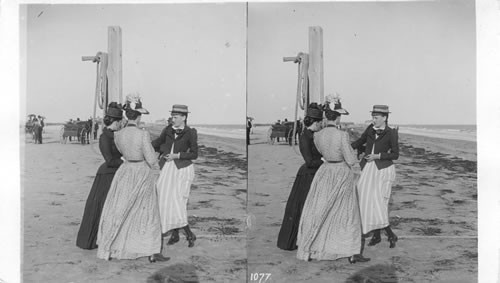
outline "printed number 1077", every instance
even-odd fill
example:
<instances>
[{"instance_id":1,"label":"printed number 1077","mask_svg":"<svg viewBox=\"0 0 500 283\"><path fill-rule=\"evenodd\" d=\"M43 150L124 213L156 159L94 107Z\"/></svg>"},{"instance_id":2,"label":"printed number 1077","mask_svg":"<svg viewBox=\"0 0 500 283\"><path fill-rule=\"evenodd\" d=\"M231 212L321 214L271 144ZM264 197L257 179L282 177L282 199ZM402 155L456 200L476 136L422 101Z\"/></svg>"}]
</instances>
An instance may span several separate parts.
<instances>
[{"instance_id":1,"label":"printed number 1077","mask_svg":"<svg viewBox=\"0 0 500 283\"><path fill-rule=\"evenodd\" d=\"M271 274L272 273L251 273L250 276L250 281L258 281L260 283L265 282L270 278Z\"/></svg>"}]
</instances>

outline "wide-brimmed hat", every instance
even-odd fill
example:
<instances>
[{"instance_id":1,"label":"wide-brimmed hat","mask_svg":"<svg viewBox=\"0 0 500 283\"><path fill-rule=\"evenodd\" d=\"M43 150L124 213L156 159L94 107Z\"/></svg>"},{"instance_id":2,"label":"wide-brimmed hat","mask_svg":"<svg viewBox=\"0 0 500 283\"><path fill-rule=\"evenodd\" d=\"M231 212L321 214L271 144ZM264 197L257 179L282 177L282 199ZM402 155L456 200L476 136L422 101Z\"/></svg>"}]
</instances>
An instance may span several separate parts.
<instances>
[{"instance_id":1,"label":"wide-brimmed hat","mask_svg":"<svg viewBox=\"0 0 500 283\"><path fill-rule=\"evenodd\" d=\"M349 112L345 109L343 108L341 103L340 101L340 97L338 93L335 93L335 95L331 94L325 97L325 104L329 104L329 106L330 110L334 111L342 115L349 115ZM331 106L332 104L333 106L333 107Z\"/></svg>"},{"instance_id":2,"label":"wide-brimmed hat","mask_svg":"<svg viewBox=\"0 0 500 283\"><path fill-rule=\"evenodd\" d=\"M108 107L106 112L106 116L112 117L115 118L122 118L123 116L123 111L121 105L115 102L111 102Z\"/></svg>"},{"instance_id":3,"label":"wide-brimmed hat","mask_svg":"<svg viewBox=\"0 0 500 283\"><path fill-rule=\"evenodd\" d=\"M137 94L131 94L127 95L125 104L124 109L125 110L133 110L138 112L142 114L149 114L149 112L147 109L143 108L140 96Z\"/></svg>"},{"instance_id":4,"label":"wide-brimmed hat","mask_svg":"<svg viewBox=\"0 0 500 283\"><path fill-rule=\"evenodd\" d=\"M322 119L323 117L323 111L321 108L321 106L316 103L311 103L308 107L306 111L306 117L309 117L315 119Z\"/></svg>"},{"instance_id":5,"label":"wide-brimmed hat","mask_svg":"<svg viewBox=\"0 0 500 283\"><path fill-rule=\"evenodd\" d=\"M372 114L376 113L387 114L392 112L389 112L389 106L385 105L374 105L373 107L373 111L371 111Z\"/></svg>"},{"instance_id":6,"label":"wide-brimmed hat","mask_svg":"<svg viewBox=\"0 0 500 283\"><path fill-rule=\"evenodd\" d=\"M191 113L188 111L188 107L187 105L183 105L177 104L172 106L171 114L184 114Z\"/></svg>"}]
</instances>

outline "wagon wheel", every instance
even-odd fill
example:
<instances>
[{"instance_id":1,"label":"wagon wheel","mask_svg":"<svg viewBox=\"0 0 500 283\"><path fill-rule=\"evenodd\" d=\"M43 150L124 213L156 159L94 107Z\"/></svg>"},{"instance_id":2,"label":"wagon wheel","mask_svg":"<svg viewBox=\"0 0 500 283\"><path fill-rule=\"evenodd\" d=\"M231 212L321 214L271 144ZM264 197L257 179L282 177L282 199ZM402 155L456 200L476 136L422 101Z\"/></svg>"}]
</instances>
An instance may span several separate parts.
<instances>
[{"instance_id":1,"label":"wagon wheel","mask_svg":"<svg viewBox=\"0 0 500 283\"><path fill-rule=\"evenodd\" d=\"M267 140L268 144L273 145L274 143L274 138L272 136L273 129L274 128L270 127L267 133Z\"/></svg>"},{"instance_id":2,"label":"wagon wheel","mask_svg":"<svg viewBox=\"0 0 500 283\"><path fill-rule=\"evenodd\" d=\"M85 128L81 130L80 135L80 141L82 145L88 144L87 135L87 128L86 130Z\"/></svg>"},{"instance_id":3,"label":"wagon wheel","mask_svg":"<svg viewBox=\"0 0 500 283\"><path fill-rule=\"evenodd\" d=\"M293 135L293 127L288 133L288 142L290 146L291 146L294 141L293 138L294 138Z\"/></svg>"},{"instance_id":4,"label":"wagon wheel","mask_svg":"<svg viewBox=\"0 0 500 283\"><path fill-rule=\"evenodd\" d=\"M60 130L60 136L59 134L60 139L60 143L66 143L66 138L64 134L64 126L62 126Z\"/></svg>"}]
</instances>

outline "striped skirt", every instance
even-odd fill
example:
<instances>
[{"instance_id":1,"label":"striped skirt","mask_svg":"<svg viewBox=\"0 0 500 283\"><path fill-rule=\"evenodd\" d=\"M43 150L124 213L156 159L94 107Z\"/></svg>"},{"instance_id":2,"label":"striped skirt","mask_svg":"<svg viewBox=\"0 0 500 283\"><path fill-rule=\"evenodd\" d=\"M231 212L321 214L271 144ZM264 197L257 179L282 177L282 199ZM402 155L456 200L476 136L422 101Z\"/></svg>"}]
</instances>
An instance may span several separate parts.
<instances>
[{"instance_id":1,"label":"striped skirt","mask_svg":"<svg viewBox=\"0 0 500 283\"><path fill-rule=\"evenodd\" d=\"M363 235L373 230L387 227L389 224L389 214L388 207L391 194L391 187L395 180L395 167L392 165L386 168L379 170L376 166L375 162L368 162L362 171L357 186L359 201L362 229Z\"/></svg>"},{"instance_id":2,"label":"striped skirt","mask_svg":"<svg viewBox=\"0 0 500 283\"><path fill-rule=\"evenodd\" d=\"M173 161L169 162L166 162L162 169L156 185L159 204L160 217L161 221L162 233L165 233L172 229L184 227L184 226L188 225L187 212L187 205L189 197L191 185L194 179L194 166L192 164L184 168L178 169Z\"/></svg>"},{"instance_id":3,"label":"striped skirt","mask_svg":"<svg viewBox=\"0 0 500 283\"><path fill-rule=\"evenodd\" d=\"M346 163L324 163L319 169L315 175L305 202L300 221L297 240L298 251L297 252L297 258L303 260L313 259L320 260L334 260L339 258L348 257L360 253L361 245L361 229L358 204L354 184L354 177L353 173Z\"/></svg>"},{"instance_id":4,"label":"striped skirt","mask_svg":"<svg viewBox=\"0 0 500 283\"><path fill-rule=\"evenodd\" d=\"M110 258L125 259L133 259L161 252L161 231L157 197L155 191L155 177L149 167L145 162L135 163L124 162L116 172L111 184L102 212L97 237L97 242L98 248L97 257L102 259L109 260Z\"/></svg>"}]
</instances>

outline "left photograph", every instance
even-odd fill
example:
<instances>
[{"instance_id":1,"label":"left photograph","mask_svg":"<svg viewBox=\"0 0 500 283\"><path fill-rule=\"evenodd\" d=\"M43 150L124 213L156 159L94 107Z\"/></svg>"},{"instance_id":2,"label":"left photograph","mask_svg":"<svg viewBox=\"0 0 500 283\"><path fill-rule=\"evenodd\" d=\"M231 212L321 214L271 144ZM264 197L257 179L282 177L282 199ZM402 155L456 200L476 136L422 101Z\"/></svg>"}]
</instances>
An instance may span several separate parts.
<instances>
[{"instance_id":1,"label":"left photograph","mask_svg":"<svg viewBox=\"0 0 500 283\"><path fill-rule=\"evenodd\" d=\"M21 66L21 132L22 252L22 281L27 282L236 282L245 280L247 268L246 233L247 167L246 142L246 3L231 4L49 5L33 4L20 6Z\"/></svg>"}]
</instances>

